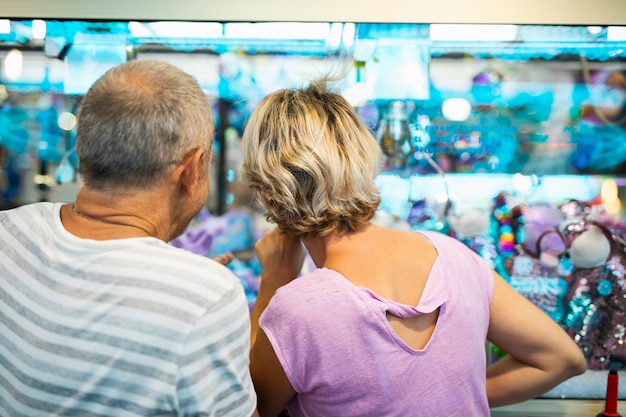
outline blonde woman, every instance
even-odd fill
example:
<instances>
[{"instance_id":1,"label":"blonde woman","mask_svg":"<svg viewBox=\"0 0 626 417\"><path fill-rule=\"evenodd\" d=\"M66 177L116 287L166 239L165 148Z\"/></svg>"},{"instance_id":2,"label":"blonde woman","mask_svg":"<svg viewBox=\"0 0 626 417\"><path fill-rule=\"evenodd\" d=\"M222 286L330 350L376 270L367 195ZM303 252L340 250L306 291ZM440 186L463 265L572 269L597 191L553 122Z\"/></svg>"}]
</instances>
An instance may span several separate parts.
<instances>
[{"instance_id":1,"label":"blonde woman","mask_svg":"<svg viewBox=\"0 0 626 417\"><path fill-rule=\"evenodd\" d=\"M577 346L548 316L516 292L477 255L455 239L433 232L409 232L386 229L370 223L380 201L374 179L381 164L381 153L375 139L347 101L327 88L325 79L302 89L286 89L269 94L254 110L243 135L242 179L254 192L256 202L266 211L267 218L278 226L258 241L255 249L263 268L259 296L252 315L251 373L258 397L258 410L262 416L274 417L287 407L290 416L490 416L489 408L531 399L586 369L585 359ZM490 340L509 354L487 368L484 340ZM298 277L304 257L303 243L318 269Z\"/></svg>"}]
</instances>

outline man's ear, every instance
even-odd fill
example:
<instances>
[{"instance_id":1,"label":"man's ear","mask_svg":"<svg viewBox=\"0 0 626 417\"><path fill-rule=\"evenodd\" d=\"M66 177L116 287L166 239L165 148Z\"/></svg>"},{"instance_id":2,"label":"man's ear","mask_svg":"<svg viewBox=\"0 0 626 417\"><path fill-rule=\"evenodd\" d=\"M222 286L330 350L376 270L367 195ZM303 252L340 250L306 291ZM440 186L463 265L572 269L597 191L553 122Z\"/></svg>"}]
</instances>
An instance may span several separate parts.
<instances>
[{"instance_id":1,"label":"man's ear","mask_svg":"<svg viewBox=\"0 0 626 417\"><path fill-rule=\"evenodd\" d=\"M203 157L205 153L202 148L198 148L186 155L182 162L178 166L174 172L177 181L182 189L189 193L190 193L199 175L202 175L201 171L203 168Z\"/></svg>"}]
</instances>

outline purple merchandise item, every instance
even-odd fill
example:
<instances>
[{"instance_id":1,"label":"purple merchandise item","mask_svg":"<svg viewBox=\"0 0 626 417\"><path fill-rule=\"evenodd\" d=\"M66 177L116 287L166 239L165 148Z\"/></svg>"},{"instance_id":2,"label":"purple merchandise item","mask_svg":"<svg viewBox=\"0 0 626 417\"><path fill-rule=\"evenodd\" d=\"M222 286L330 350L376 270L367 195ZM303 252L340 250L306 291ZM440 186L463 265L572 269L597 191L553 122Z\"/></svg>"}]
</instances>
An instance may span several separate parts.
<instances>
[{"instance_id":1,"label":"purple merchandise item","mask_svg":"<svg viewBox=\"0 0 626 417\"><path fill-rule=\"evenodd\" d=\"M220 216L212 216L205 207L198 215L194 223L183 234L172 241L173 246L186 249L194 253L212 257L227 253L241 250L252 249L253 243L252 218L247 210L232 210Z\"/></svg>"},{"instance_id":2,"label":"purple merchandise item","mask_svg":"<svg viewBox=\"0 0 626 417\"><path fill-rule=\"evenodd\" d=\"M577 266L572 273L568 291L565 296L566 309L563 321L563 327L581 348L587 359L589 369L600 370L608 368L611 361L626 362L626 248L621 238L600 223L587 221L570 224L566 230L566 236L572 247L580 237L591 236L592 240L582 239L585 245L578 251L572 252L574 265L591 265L587 268ZM610 242L610 251L606 260L607 253L596 249L603 247L604 241ZM602 230L602 234L596 234L595 230ZM576 258L581 255L584 262Z\"/></svg>"},{"instance_id":3,"label":"purple merchandise item","mask_svg":"<svg viewBox=\"0 0 626 417\"><path fill-rule=\"evenodd\" d=\"M216 222L205 207L198 213L195 224L191 226L180 236L172 240L171 244L176 247L185 249L193 253L202 255L206 255L212 250L214 237L225 230L225 227Z\"/></svg>"},{"instance_id":4,"label":"purple merchandise item","mask_svg":"<svg viewBox=\"0 0 626 417\"><path fill-rule=\"evenodd\" d=\"M520 213L516 238L517 243L506 266L510 285L558 322L562 319L564 307L562 298L567 290L567 277L570 273L564 254L566 249L565 241L558 229L559 224L563 221L564 215L557 207L544 203L540 204L524 205L519 207Z\"/></svg>"}]
</instances>

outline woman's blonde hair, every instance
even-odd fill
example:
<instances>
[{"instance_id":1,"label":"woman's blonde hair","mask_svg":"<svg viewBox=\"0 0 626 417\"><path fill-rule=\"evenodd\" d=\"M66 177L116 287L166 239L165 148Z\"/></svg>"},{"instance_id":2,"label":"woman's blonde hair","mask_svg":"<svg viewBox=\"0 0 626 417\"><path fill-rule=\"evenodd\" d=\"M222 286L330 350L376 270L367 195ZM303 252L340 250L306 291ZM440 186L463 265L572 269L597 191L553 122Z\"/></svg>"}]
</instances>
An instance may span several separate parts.
<instances>
[{"instance_id":1,"label":"woman's blonde hair","mask_svg":"<svg viewBox=\"0 0 626 417\"><path fill-rule=\"evenodd\" d=\"M243 163L240 170L242 182L252 189L255 201L266 210L267 219L277 224L282 231L293 237L323 236L333 232L343 233L356 230L372 218L380 202L379 192L374 182L381 166L381 150L370 130L363 122L354 109L341 95L331 92L327 86L330 79L321 79L302 89L284 89L271 93L261 101L252 114L242 135Z\"/></svg>"}]
</instances>

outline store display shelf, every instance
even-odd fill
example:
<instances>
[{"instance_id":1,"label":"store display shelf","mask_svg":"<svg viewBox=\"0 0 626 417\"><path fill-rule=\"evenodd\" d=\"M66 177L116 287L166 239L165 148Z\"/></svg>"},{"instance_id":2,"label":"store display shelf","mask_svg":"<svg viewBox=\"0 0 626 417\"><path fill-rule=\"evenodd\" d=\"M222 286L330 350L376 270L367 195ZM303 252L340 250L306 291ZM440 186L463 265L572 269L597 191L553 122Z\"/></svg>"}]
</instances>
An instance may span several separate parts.
<instances>
[{"instance_id":1,"label":"store display shelf","mask_svg":"<svg viewBox=\"0 0 626 417\"><path fill-rule=\"evenodd\" d=\"M564 400L542 399L535 399L518 404L507 406L494 408L491 412L491 417L591 417L595 417L604 410L604 400ZM620 401L618 405L618 410L626 410L626 401Z\"/></svg>"}]
</instances>

